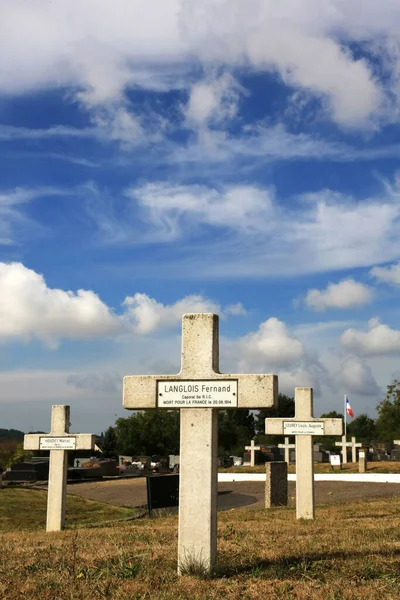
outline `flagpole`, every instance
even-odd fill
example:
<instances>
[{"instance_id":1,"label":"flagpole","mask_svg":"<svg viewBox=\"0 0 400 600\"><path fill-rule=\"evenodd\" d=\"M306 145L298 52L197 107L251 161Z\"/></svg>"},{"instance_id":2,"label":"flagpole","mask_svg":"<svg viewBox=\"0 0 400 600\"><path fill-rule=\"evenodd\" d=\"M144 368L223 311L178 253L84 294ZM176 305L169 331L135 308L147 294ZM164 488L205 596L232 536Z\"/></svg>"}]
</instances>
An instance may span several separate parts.
<instances>
[{"instance_id":1,"label":"flagpole","mask_svg":"<svg viewBox=\"0 0 400 600\"><path fill-rule=\"evenodd\" d=\"M347 409L346 402L347 396L345 393L344 398L344 429L345 441L347 441Z\"/></svg>"}]
</instances>

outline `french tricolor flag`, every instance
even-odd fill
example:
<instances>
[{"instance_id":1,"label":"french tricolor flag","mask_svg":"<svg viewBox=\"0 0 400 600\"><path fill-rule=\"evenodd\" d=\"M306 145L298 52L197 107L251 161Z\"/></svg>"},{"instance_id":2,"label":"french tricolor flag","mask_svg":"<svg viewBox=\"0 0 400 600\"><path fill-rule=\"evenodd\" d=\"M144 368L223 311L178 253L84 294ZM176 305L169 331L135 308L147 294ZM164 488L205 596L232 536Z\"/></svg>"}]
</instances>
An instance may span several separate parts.
<instances>
[{"instance_id":1,"label":"french tricolor flag","mask_svg":"<svg viewBox=\"0 0 400 600\"><path fill-rule=\"evenodd\" d=\"M354 418L354 414L349 402L349 401L346 395L346 410L349 415L353 418Z\"/></svg>"}]
</instances>

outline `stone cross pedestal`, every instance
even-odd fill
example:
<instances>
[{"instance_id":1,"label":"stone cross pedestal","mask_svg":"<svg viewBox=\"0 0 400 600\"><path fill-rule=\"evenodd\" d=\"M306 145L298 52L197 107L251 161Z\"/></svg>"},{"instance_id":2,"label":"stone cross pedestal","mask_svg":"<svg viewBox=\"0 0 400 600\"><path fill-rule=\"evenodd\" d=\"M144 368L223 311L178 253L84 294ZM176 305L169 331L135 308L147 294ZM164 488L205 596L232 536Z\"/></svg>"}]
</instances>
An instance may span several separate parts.
<instances>
[{"instance_id":1,"label":"stone cross pedestal","mask_svg":"<svg viewBox=\"0 0 400 600\"><path fill-rule=\"evenodd\" d=\"M294 449L295 448L295 444L290 444L289 441L289 437L285 437L285 443L283 444L278 444L278 448L283 448L285 449L284 453L285 459L285 461L289 466L290 462L290 449Z\"/></svg>"},{"instance_id":2,"label":"stone cross pedestal","mask_svg":"<svg viewBox=\"0 0 400 600\"><path fill-rule=\"evenodd\" d=\"M312 436L341 435L343 430L343 419L313 418L313 392L312 388L295 388L295 418L266 418L265 423L265 432L269 435L295 435L296 455L296 518L313 519L315 515L314 504L314 475L313 452Z\"/></svg>"},{"instance_id":3,"label":"stone cross pedestal","mask_svg":"<svg viewBox=\"0 0 400 600\"><path fill-rule=\"evenodd\" d=\"M211 570L216 562L217 516L217 485L218 413L217 409L258 409L277 405L278 379L276 375L248 375L220 374L219 369L219 331L217 315L206 313L184 314L182 322L182 347L181 370L178 375L130 376L124 378L123 391L123 408L137 410L158 408L171 409L181 409L180 429L180 474L178 552L178 573L182 572L187 564L198 564L202 569Z\"/></svg>"},{"instance_id":4,"label":"stone cross pedestal","mask_svg":"<svg viewBox=\"0 0 400 600\"><path fill-rule=\"evenodd\" d=\"M255 466L255 452L256 450L260 450L262 448L259 446L255 446L254 441L254 439L251 440L251 445L249 446L245 446L245 450L249 451L250 453L250 466L253 467Z\"/></svg>"},{"instance_id":5,"label":"stone cross pedestal","mask_svg":"<svg viewBox=\"0 0 400 600\"><path fill-rule=\"evenodd\" d=\"M343 464L347 464L347 447L352 447L352 462L355 463L357 462L357 450L355 449L362 447L362 443L356 443L356 438L354 437L351 438L351 442L347 442L346 436L342 436L342 442L335 442L336 447L342 447L341 454L342 452L342 460Z\"/></svg>"},{"instance_id":6,"label":"stone cross pedestal","mask_svg":"<svg viewBox=\"0 0 400 600\"><path fill-rule=\"evenodd\" d=\"M24 450L50 450L50 458L48 488L47 509L46 532L63 530L65 523L65 514L67 471L67 450L93 450L95 445L95 436L91 434L69 434L70 418L70 407L66 405L52 405L51 430L49 434L25 434L24 439Z\"/></svg>"}]
</instances>

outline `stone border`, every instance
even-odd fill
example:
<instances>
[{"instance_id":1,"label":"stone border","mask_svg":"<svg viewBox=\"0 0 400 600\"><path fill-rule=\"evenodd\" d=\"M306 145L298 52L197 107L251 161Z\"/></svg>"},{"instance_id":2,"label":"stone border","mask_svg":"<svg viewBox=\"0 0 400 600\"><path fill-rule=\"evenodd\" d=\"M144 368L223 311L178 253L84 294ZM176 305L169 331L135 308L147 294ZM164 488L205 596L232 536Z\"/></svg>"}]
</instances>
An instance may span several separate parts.
<instances>
[{"instance_id":1,"label":"stone border","mask_svg":"<svg viewBox=\"0 0 400 600\"><path fill-rule=\"evenodd\" d=\"M375 474L371 473L363 474L357 474L351 473L347 474L339 473L334 473L330 474L314 474L314 481L338 481L353 482L376 483L400 483L400 474ZM218 473L218 482L253 481L257 481L266 482L266 474L260 473ZM296 481L296 474L288 474L288 481Z\"/></svg>"}]
</instances>

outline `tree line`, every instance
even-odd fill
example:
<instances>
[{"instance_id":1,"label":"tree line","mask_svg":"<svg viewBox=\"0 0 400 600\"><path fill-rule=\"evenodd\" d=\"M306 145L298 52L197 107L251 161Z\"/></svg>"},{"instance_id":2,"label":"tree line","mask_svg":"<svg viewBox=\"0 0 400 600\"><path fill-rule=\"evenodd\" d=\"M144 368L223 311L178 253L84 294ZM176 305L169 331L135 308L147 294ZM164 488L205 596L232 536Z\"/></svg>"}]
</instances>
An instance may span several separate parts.
<instances>
[{"instance_id":1,"label":"tree line","mask_svg":"<svg viewBox=\"0 0 400 600\"><path fill-rule=\"evenodd\" d=\"M127 418L119 418L114 425L109 427L98 442L103 451L103 456L112 457L121 454L130 456L141 455L160 455L179 454L179 410L156 409L136 412ZM218 411L219 445L219 456L233 455L242 456L245 447L254 438L258 444L275 445L283 441L281 436L265 436L265 418L282 417L293 417L295 413L294 398L279 393L278 406L258 411L238 410ZM373 419L363 412L347 424L347 435L356 437L358 441L368 443L372 440L378 440L382 442L391 442L396 439L400 439L400 381L396 380L387 387L385 398L377 405L377 418ZM8 430L0 429L0 466L4 468L24 458L25 454L22 449L23 432L16 430ZM327 450L335 450L336 437L313 438L315 442L320 441ZM332 410L321 417L343 418L343 414Z\"/></svg>"},{"instance_id":2,"label":"tree line","mask_svg":"<svg viewBox=\"0 0 400 600\"><path fill-rule=\"evenodd\" d=\"M101 445L105 456L113 456L118 454L133 455L158 455L179 454L179 411L158 409L134 413L130 417L118 419L113 427L109 427L104 434ZM219 455L242 455L245 447L254 438L258 444L275 445L282 442L282 436L265 436L265 419L276 417L294 417L295 413L294 398L283 394L279 394L277 407L264 409L257 412L242 409L238 410L219 411L218 419L219 439ZM391 442L395 439L400 439L400 381L396 380L387 387L385 398L377 405L377 419L370 418L365 412L347 423L347 436L355 436L357 440L366 443L376 440L383 442ZM327 450L338 450L335 446L336 437L315 437L314 442L320 442ZM321 417L342 418L344 414L332 411L321 415Z\"/></svg>"}]
</instances>

